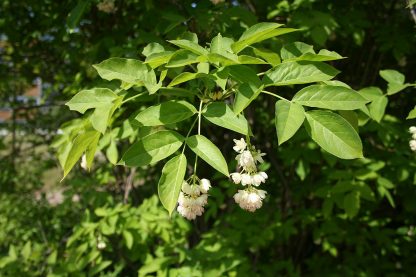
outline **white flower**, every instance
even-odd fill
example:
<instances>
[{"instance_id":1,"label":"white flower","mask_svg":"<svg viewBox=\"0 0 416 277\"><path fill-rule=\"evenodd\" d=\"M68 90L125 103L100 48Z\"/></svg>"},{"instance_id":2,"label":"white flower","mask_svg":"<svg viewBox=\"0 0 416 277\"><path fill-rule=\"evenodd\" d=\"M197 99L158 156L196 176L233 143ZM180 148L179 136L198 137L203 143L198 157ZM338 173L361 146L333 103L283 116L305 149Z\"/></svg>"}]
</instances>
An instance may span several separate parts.
<instances>
[{"instance_id":1,"label":"white flower","mask_svg":"<svg viewBox=\"0 0 416 277\"><path fill-rule=\"evenodd\" d=\"M265 182L265 180L261 174L258 173L256 174L252 177L253 181L253 185L255 186L259 186L260 184Z\"/></svg>"},{"instance_id":2,"label":"white flower","mask_svg":"<svg viewBox=\"0 0 416 277\"><path fill-rule=\"evenodd\" d=\"M415 134L416 132L416 127L415 126L411 126L409 129L409 132L413 134Z\"/></svg>"},{"instance_id":3,"label":"white flower","mask_svg":"<svg viewBox=\"0 0 416 277\"><path fill-rule=\"evenodd\" d=\"M204 193L200 195L200 191L204 189L203 187L207 188L206 190L207 192L210 186L210 182L206 179L201 179L201 186L195 185L189 185L185 180L182 186L182 190L179 195L178 201L178 205L177 210L181 215L189 220L192 220L196 218L196 216L201 216L204 211L204 207L207 203L208 199L208 195ZM209 185L208 189L207 185Z\"/></svg>"},{"instance_id":4,"label":"white flower","mask_svg":"<svg viewBox=\"0 0 416 277\"><path fill-rule=\"evenodd\" d=\"M262 200L265 198L266 192L262 190L259 190L251 188L250 190L246 189L247 190L240 190L234 195L234 199L236 202L241 208L251 212L253 212L258 209L262 206Z\"/></svg>"},{"instance_id":5,"label":"white flower","mask_svg":"<svg viewBox=\"0 0 416 277\"><path fill-rule=\"evenodd\" d=\"M252 176L253 182L252 184L255 186L259 186L261 183L265 183L265 182L268 177L268 175L264 172L260 172L256 173L256 174Z\"/></svg>"},{"instance_id":6,"label":"white flower","mask_svg":"<svg viewBox=\"0 0 416 277\"><path fill-rule=\"evenodd\" d=\"M106 243L103 241L99 241L97 245L97 248L101 250L105 248L106 247Z\"/></svg>"},{"instance_id":7,"label":"white flower","mask_svg":"<svg viewBox=\"0 0 416 277\"><path fill-rule=\"evenodd\" d=\"M80 201L80 195L79 194L75 194L73 195L71 201L72 199L72 202L76 203Z\"/></svg>"},{"instance_id":8,"label":"white flower","mask_svg":"<svg viewBox=\"0 0 416 277\"><path fill-rule=\"evenodd\" d=\"M231 176L232 179L235 184L239 184L240 183L242 179L242 175L240 173L236 172L237 173L232 173Z\"/></svg>"},{"instance_id":9,"label":"white flower","mask_svg":"<svg viewBox=\"0 0 416 277\"><path fill-rule=\"evenodd\" d=\"M233 148L236 152L241 153L244 151L247 146L246 142L245 142L244 138L242 138L239 140L234 139L233 141L235 142L235 146Z\"/></svg>"},{"instance_id":10,"label":"white flower","mask_svg":"<svg viewBox=\"0 0 416 277\"><path fill-rule=\"evenodd\" d=\"M186 194L192 196L199 196L200 194L200 190L199 186L195 185L189 185L185 180L182 185L182 191Z\"/></svg>"},{"instance_id":11,"label":"white flower","mask_svg":"<svg viewBox=\"0 0 416 277\"><path fill-rule=\"evenodd\" d=\"M261 153L261 151L260 150L256 150L253 146L254 149L252 153L253 157L253 160L254 158L255 162L264 163L264 161L262 157L266 155L265 153Z\"/></svg>"},{"instance_id":12,"label":"white flower","mask_svg":"<svg viewBox=\"0 0 416 277\"><path fill-rule=\"evenodd\" d=\"M412 139L415 140L416 140L416 133L413 133L412 135Z\"/></svg>"},{"instance_id":13,"label":"white flower","mask_svg":"<svg viewBox=\"0 0 416 277\"><path fill-rule=\"evenodd\" d=\"M207 193L210 188L211 188L211 184L209 180L207 179L201 179L200 182L200 191L203 193Z\"/></svg>"},{"instance_id":14,"label":"white flower","mask_svg":"<svg viewBox=\"0 0 416 277\"><path fill-rule=\"evenodd\" d=\"M87 162L86 155L84 154L81 159L81 163L80 164L81 168L83 168L85 170L89 169L88 168Z\"/></svg>"},{"instance_id":15,"label":"white flower","mask_svg":"<svg viewBox=\"0 0 416 277\"><path fill-rule=\"evenodd\" d=\"M61 189L56 191L51 191L46 194L46 199L50 206L56 206L63 203L65 199L64 195L63 194L63 190Z\"/></svg>"},{"instance_id":16,"label":"white flower","mask_svg":"<svg viewBox=\"0 0 416 277\"><path fill-rule=\"evenodd\" d=\"M256 166L255 165L255 161L250 151L246 150L241 153L242 154L237 155L236 159L238 160L239 165L248 171L252 171L255 170Z\"/></svg>"},{"instance_id":17,"label":"white flower","mask_svg":"<svg viewBox=\"0 0 416 277\"><path fill-rule=\"evenodd\" d=\"M244 186L253 184L253 179L251 175L245 173L241 175L241 184Z\"/></svg>"},{"instance_id":18,"label":"white flower","mask_svg":"<svg viewBox=\"0 0 416 277\"><path fill-rule=\"evenodd\" d=\"M409 145L412 151L416 151L416 140L410 140Z\"/></svg>"},{"instance_id":19,"label":"white flower","mask_svg":"<svg viewBox=\"0 0 416 277\"><path fill-rule=\"evenodd\" d=\"M198 206L202 206L202 207L206 205L207 204L208 196L207 194L203 194L201 195L197 198L195 200L195 204Z\"/></svg>"},{"instance_id":20,"label":"white flower","mask_svg":"<svg viewBox=\"0 0 416 277\"><path fill-rule=\"evenodd\" d=\"M268 175L264 172L259 172L259 173L265 180L268 179Z\"/></svg>"},{"instance_id":21,"label":"white flower","mask_svg":"<svg viewBox=\"0 0 416 277\"><path fill-rule=\"evenodd\" d=\"M179 205L177 208L177 210L181 215L189 220L193 220L197 217L195 216L201 216L204 211L204 208L201 206L196 205L190 206L183 206Z\"/></svg>"}]
</instances>

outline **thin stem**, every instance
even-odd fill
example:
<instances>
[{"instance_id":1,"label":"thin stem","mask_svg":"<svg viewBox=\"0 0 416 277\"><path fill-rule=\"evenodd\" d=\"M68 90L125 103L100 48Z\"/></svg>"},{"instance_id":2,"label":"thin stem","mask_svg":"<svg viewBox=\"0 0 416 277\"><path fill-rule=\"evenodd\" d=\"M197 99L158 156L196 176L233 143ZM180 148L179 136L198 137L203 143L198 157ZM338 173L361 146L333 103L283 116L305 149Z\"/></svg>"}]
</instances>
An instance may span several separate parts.
<instances>
[{"instance_id":1,"label":"thin stem","mask_svg":"<svg viewBox=\"0 0 416 277\"><path fill-rule=\"evenodd\" d=\"M202 108L203 102L201 99L198 112L198 135L200 135L201 131L201 120ZM196 175L196 171L198 158L198 156L197 154L195 158L194 169L194 176Z\"/></svg>"},{"instance_id":2,"label":"thin stem","mask_svg":"<svg viewBox=\"0 0 416 277\"><path fill-rule=\"evenodd\" d=\"M132 100L138 97L144 95L142 94L137 94L133 96L126 99L121 102L121 104L125 104L124 103Z\"/></svg>"},{"instance_id":3,"label":"thin stem","mask_svg":"<svg viewBox=\"0 0 416 277\"><path fill-rule=\"evenodd\" d=\"M190 134L198 119L198 116L193 122L185 138L185 142L186 141ZM182 151L182 155L184 152L186 147L186 143L185 143Z\"/></svg>"},{"instance_id":4,"label":"thin stem","mask_svg":"<svg viewBox=\"0 0 416 277\"><path fill-rule=\"evenodd\" d=\"M198 114L198 135L200 135L201 125L201 117L202 109L203 101L201 100L200 102Z\"/></svg>"},{"instance_id":5,"label":"thin stem","mask_svg":"<svg viewBox=\"0 0 416 277\"><path fill-rule=\"evenodd\" d=\"M285 98L271 92L265 91L263 89L262 93L268 94L277 98L287 101L289 101L289 100Z\"/></svg>"}]
</instances>

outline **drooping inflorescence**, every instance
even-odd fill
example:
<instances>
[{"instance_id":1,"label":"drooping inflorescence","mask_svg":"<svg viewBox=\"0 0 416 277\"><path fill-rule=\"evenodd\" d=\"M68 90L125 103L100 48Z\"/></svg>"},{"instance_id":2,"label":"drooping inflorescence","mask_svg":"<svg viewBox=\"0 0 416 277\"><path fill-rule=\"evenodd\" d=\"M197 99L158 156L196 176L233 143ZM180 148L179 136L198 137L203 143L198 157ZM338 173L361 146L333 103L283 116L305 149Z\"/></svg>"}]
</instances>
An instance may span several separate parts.
<instances>
[{"instance_id":1,"label":"drooping inflorescence","mask_svg":"<svg viewBox=\"0 0 416 277\"><path fill-rule=\"evenodd\" d=\"M264 162L263 157L265 154L258 150L253 146L248 145L242 137L240 140L234 140L235 144L233 148L238 154L235 159L238 161L238 167L242 170L231 174L231 178L234 183L243 185L246 189L240 190L234 195L234 199L241 208L251 212L253 212L262 206L262 202L265 197L267 192L256 188L266 181L268 175L264 172L258 171L257 164L260 164Z\"/></svg>"},{"instance_id":2,"label":"drooping inflorescence","mask_svg":"<svg viewBox=\"0 0 416 277\"><path fill-rule=\"evenodd\" d=\"M411 126L409 129L409 131L412 135L412 139L409 141L409 145L411 150L416 152L416 128L415 126Z\"/></svg>"},{"instance_id":3,"label":"drooping inflorescence","mask_svg":"<svg viewBox=\"0 0 416 277\"><path fill-rule=\"evenodd\" d=\"M190 184L186 181L183 182L181 191L179 197L177 210L181 215L189 220L194 220L197 216L201 216L204 211L204 207L207 203L208 199L208 191L211 187L211 182L207 179L203 179L199 180L199 184L196 184L195 180L198 178L193 178L192 181L194 181Z\"/></svg>"}]
</instances>

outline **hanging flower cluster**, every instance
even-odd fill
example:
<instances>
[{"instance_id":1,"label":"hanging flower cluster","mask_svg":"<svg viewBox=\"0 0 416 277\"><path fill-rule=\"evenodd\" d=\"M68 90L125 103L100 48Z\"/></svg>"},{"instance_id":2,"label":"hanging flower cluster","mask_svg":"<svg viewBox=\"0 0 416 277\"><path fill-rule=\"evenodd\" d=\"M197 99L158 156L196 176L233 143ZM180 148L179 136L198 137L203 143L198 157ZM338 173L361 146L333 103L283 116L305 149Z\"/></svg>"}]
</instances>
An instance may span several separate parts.
<instances>
[{"instance_id":1,"label":"hanging flower cluster","mask_svg":"<svg viewBox=\"0 0 416 277\"><path fill-rule=\"evenodd\" d=\"M189 220L194 220L197 216L201 216L204 211L204 207L207 203L208 197L207 191L211 188L211 182L207 179L203 179L199 180L195 175L192 179L192 184L190 184L185 180L182 185L182 189L179 196L177 210L181 215ZM199 185L195 183L199 181Z\"/></svg>"},{"instance_id":2,"label":"hanging flower cluster","mask_svg":"<svg viewBox=\"0 0 416 277\"><path fill-rule=\"evenodd\" d=\"M259 172L256 164L265 162L262 158L265 154L255 149L255 147L247 144L243 138L239 140L234 139L235 145L233 148L238 154L236 158L238 165L241 170L240 172L236 172L231 174L232 181L236 184L240 184L247 188L237 192L234 196L234 199L241 208L251 212L253 212L262 206L262 202L266 195L266 191L255 188L264 183L268 177L265 172Z\"/></svg>"},{"instance_id":3,"label":"hanging flower cluster","mask_svg":"<svg viewBox=\"0 0 416 277\"><path fill-rule=\"evenodd\" d=\"M409 128L409 132L412 134L412 138L409 142L409 145L411 150L416 152L416 127L414 126L413 126Z\"/></svg>"}]
</instances>

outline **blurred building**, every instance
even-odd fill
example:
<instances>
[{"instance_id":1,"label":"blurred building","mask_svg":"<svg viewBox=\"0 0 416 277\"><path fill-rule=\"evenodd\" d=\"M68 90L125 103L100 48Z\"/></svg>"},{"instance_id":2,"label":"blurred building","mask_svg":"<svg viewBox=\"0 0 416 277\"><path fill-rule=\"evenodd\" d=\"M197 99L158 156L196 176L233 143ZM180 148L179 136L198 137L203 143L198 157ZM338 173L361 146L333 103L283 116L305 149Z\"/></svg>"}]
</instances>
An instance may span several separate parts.
<instances>
[{"instance_id":1,"label":"blurred building","mask_svg":"<svg viewBox=\"0 0 416 277\"><path fill-rule=\"evenodd\" d=\"M38 105L41 103L42 93L42 82L40 78L35 80L35 84L29 87L25 90L23 94L16 96L16 100L19 106L20 103L22 107L30 105ZM0 123L4 123L13 119L13 109L10 107L0 107ZM16 108L16 120L20 122L24 121L25 119L19 115L19 107ZM14 102L14 100L10 98L9 103Z\"/></svg>"}]
</instances>

